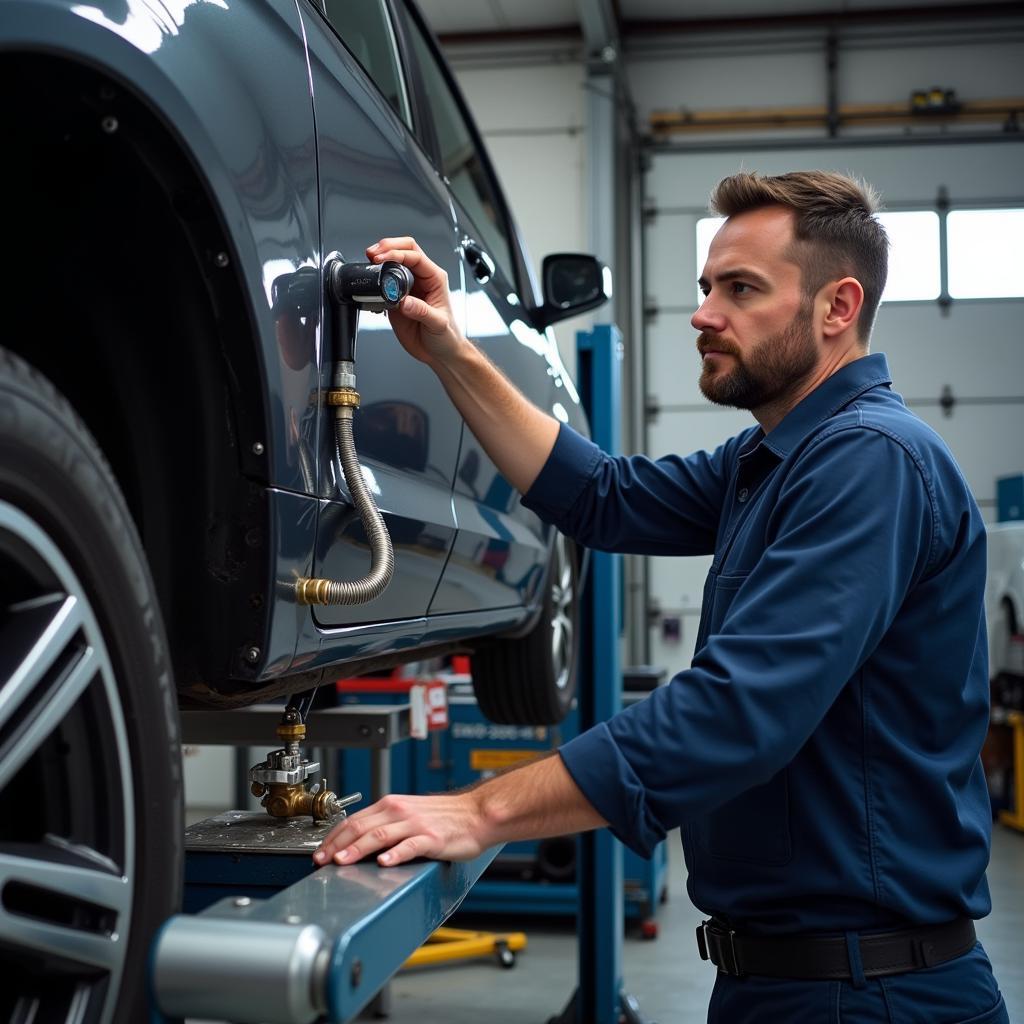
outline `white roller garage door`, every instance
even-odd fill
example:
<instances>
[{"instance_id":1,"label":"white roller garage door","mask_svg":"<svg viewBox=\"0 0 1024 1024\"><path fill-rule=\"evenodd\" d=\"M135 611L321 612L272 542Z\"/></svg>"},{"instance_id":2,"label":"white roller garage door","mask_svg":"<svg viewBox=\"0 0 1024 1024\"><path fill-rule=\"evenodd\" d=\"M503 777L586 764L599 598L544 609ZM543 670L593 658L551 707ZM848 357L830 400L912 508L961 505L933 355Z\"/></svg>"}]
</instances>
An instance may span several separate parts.
<instances>
[{"instance_id":1,"label":"white roller garage door","mask_svg":"<svg viewBox=\"0 0 1024 1024\"><path fill-rule=\"evenodd\" d=\"M698 362L690 319L696 307L696 222L705 216L708 192L721 177L745 168L770 174L815 167L838 170L866 178L882 193L886 209L926 208L944 188L952 208L1024 206L1024 146L1012 143L959 143L947 145L866 147L709 153L655 152L647 178L644 247L646 304L655 312L647 318L645 333L648 405L657 410L648 420L647 451L653 456L712 447L753 422L749 414L710 406L697 390ZM955 301L943 310L936 302L882 303L871 348L887 355L897 389L909 405L944 437L957 458L987 520L995 519L995 478L1024 470L1024 329L1024 298ZM650 594L663 616L651 631L651 660L675 671L686 666L692 655L703 581L710 559L650 559ZM681 639L665 639L664 619L681 621Z\"/></svg>"}]
</instances>

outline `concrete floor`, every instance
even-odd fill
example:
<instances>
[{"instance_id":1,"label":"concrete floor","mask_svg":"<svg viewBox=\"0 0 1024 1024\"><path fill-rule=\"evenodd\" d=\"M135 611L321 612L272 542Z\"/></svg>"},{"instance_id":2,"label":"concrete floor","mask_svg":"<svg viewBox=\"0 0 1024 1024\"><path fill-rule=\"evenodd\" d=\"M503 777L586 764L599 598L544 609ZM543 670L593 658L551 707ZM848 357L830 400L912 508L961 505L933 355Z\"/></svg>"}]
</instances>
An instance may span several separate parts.
<instances>
[{"instance_id":1,"label":"concrete floor","mask_svg":"<svg viewBox=\"0 0 1024 1024\"><path fill-rule=\"evenodd\" d=\"M576 940L573 921L507 916L483 921L475 917L467 923L471 927L526 931L529 947L519 954L515 968L503 971L492 959L426 968L401 973L391 984L392 1010L389 1021L400 1024L542 1024L562 1010L576 984ZM684 872L678 835L670 837L670 898L658 913L659 937L647 941L630 932L623 943L624 989L638 1000L644 1019L661 1024L703 1024L715 970L698 959L693 932L701 918L686 898ZM978 933L992 960L1012 1021L1024 1021L1024 836L995 825L989 878L994 904L993 914L978 924Z\"/></svg>"}]
</instances>

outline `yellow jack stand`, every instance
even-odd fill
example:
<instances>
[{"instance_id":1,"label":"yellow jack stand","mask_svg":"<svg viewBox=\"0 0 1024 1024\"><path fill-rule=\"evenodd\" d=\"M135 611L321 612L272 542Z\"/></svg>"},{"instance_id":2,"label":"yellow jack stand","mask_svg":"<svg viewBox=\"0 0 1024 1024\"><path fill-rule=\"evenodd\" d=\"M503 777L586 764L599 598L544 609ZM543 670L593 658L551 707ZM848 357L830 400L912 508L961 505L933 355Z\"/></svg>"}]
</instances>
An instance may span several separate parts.
<instances>
[{"instance_id":1,"label":"yellow jack stand","mask_svg":"<svg viewBox=\"0 0 1024 1024\"><path fill-rule=\"evenodd\" d=\"M1024 831L1024 712L1012 711L1007 714L1006 720L1013 730L1014 799L1014 810L999 811L999 820L1002 824L1020 831Z\"/></svg>"},{"instance_id":2,"label":"yellow jack stand","mask_svg":"<svg viewBox=\"0 0 1024 1024\"><path fill-rule=\"evenodd\" d=\"M493 933L442 927L437 929L427 938L426 942L405 961L403 968L433 964L459 959L466 959L494 955L502 967L511 968L516 964L516 951L526 948L527 937L523 932L505 933Z\"/></svg>"}]
</instances>

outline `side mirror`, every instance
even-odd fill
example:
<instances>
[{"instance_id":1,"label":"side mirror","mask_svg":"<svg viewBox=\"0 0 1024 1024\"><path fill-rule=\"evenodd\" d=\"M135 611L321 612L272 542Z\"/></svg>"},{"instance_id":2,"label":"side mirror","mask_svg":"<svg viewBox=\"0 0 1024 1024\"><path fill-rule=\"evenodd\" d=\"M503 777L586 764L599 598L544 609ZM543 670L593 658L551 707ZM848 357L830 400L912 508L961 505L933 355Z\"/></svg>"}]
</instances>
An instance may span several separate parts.
<instances>
[{"instance_id":1,"label":"side mirror","mask_svg":"<svg viewBox=\"0 0 1024 1024\"><path fill-rule=\"evenodd\" d=\"M551 324L600 306L612 296L611 271L594 257L586 254L561 253L546 256L543 262L542 271L544 305L534 312L536 325L541 331Z\"/></svg>"}]
</instances>

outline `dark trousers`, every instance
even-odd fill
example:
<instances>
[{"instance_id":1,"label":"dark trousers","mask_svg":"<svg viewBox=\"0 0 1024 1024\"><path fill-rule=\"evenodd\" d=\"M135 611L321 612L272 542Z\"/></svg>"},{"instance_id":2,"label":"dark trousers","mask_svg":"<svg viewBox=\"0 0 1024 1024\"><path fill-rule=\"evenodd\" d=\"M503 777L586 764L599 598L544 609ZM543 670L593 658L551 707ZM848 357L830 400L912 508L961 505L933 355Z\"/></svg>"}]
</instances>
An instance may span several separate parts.
<instances>
[{"instance_id":1,"label":"dark trousers","mask_svg":"<svg viewBox=\"0 0 1024 1024\"><path fill-rule=\"evenodd\" d=\"M859 981L806 981L750 976L739 978L718 974L709 1006L708 1024L1009 1024L1009 1017L985 951L979 942L971 951L954 960L933 967L897 975Z\"/></svg>"}]
</instances>

